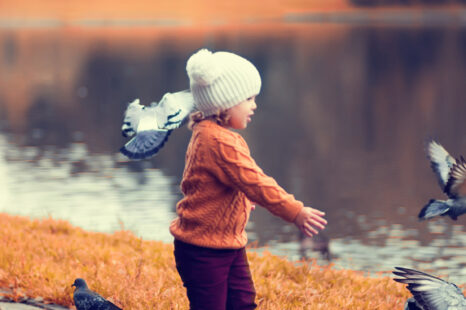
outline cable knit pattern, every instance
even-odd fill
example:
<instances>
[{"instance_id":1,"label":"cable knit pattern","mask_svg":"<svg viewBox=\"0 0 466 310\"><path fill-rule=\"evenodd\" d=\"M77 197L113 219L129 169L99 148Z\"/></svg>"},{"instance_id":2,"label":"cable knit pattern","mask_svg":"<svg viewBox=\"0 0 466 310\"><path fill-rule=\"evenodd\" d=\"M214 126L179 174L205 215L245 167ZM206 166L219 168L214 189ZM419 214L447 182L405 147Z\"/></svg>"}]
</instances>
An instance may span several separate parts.
<instances>
[{"instance_id":1,"label":"cable knit pattern","mask_svg":"<svg viewBox=\"0 0 466 310\"><path fill-rule=\"evenodd\" d=\"M303 203L297 200L278 185L274 179L266 175L251 157L247 144L239 134L222 127L211 121L205 120L195 126L192 135L186 154L186 164L181 185L184 197L176 206L178 217L170 224L170 231L176 239L199 246L222 249L226 248L237 249L245 246L247 242L247 237L245 229L250 214L252 201L266 208L271 212L289 222L293 222L297 215L303 207Z\"/></svg>"}]
</instances>

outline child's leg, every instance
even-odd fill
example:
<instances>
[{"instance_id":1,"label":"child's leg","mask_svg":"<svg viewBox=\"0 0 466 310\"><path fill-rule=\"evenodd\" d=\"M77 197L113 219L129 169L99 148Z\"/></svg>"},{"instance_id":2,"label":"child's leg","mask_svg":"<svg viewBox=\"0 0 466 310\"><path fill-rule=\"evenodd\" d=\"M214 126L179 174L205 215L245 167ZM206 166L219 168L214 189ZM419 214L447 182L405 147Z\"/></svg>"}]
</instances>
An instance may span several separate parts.
<instances>
[{"instance_id":1,"label":"child's leg","mask_svg":"<svg viewBox=\"0 0 466 310\"><path fill-rule=\"evenodd\" d=\"M237 252L236 258L232 263L228 278L227 306L227 310L248 309L254 309L257 307L255 300L256 293L252 279L247 258L245 249L243 248Z\"/></svg>"},{"instance_id":2,"label":"child's leg","mask_svg":"<svg viewBox=\"0 0 466 310\"><path fill-rule=\"evenodd\" d=\"M186 288L191 310L225 310L227 295L227 285L228 273L233 260L235 259L236 250L218 250L199 247L175 240L175 256L176 266L182 280Z\"/></svg>"}]
</instances>

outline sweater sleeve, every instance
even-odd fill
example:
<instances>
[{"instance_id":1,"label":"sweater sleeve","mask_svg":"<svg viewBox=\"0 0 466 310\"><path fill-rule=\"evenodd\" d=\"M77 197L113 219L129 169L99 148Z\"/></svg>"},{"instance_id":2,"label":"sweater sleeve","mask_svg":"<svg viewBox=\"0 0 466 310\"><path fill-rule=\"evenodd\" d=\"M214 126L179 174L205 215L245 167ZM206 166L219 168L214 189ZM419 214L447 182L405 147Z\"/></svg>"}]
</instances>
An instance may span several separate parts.
<instances>
[{"instance_id":1,"label":"sweater sleeve","mask_svg":"<svg viewBox=\"0 0 466 310\"><path fill-rule=\"evenodd\" d=\"M288 193L281 187L277 183L272 177L266 175L262 170L255 162L251 156L246 143L241 136L234 133L224 134L215 137L215 145L211 149L214 153L214 158L220 169L215 170L220 181L227 185L242 191L250 200L255 202L266 208L272 213L289 222L293 222L303 207L303 203L295 199L294 196Z\"/></svg>"}]
</instances>

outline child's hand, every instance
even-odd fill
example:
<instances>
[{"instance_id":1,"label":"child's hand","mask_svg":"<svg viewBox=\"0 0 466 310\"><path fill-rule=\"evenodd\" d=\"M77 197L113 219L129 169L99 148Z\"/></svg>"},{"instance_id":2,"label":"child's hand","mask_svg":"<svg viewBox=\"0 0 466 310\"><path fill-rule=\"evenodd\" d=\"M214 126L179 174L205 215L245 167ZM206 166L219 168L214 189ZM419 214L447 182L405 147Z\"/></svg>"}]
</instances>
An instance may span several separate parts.
<instances>
[{"instance_id":1,"label":"child's hand","mask_svg":"<svg viewBox=\"0 0 466 310\"><path fill-rule=\"evenodd\" d=\"M310 237L319 234L317 229L324 229L327 222L322 216L326 214L325 213L316 209L308 207L304 207L297 216L294 223L304 234Z\"/></svg>"}]
</instances>

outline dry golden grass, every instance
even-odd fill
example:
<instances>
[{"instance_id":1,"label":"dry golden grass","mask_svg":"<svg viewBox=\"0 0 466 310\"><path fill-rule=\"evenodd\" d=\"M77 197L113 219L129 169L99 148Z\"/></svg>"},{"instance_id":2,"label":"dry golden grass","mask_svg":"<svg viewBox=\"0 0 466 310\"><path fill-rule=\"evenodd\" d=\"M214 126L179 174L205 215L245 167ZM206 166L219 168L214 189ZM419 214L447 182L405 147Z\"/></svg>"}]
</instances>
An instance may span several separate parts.
<instances>
[{"instance_id":1,"label":"dry golden grass","mask_svg":"<svg viewBox=\"0 0 466 310\"><path fill-rule=\"evenodd\" d=\"M93 233L73 226L67 222L53 219L33 220L27 218L0 214L0 287L11 288L14 292L7 297L18 300L23 297L43 297L45 301L59 304L73 308L71 285L76 277L83 277L92 289L126 309L188 309L188 303L184 289L175 268L172 245L154 241L145 241L124 230L113 234ZM293 263L264 251L264 254L248 253L257 292L257 302L260 309L391 309L401 309L404 302L410 295L403 285L397 283L388 277L373 278L365 277L362 273L349 270L334 270L331 266L323 267L312 264Z\"/></svg>"}]
</instances>

